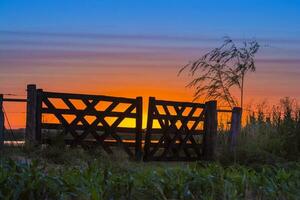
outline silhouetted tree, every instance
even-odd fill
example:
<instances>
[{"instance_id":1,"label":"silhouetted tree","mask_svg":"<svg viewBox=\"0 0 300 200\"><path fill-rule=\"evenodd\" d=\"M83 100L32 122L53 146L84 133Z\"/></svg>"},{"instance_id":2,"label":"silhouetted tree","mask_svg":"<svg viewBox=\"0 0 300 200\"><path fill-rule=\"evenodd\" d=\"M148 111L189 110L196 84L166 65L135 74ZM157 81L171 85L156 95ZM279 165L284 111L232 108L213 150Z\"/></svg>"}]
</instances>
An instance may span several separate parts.
<instances>
[{"instance_id":1,"label":"silhouetted tree","mask_svg":"<svg viewBox=\"0 0 300 200\"><path fill-rule=\"evenodd\" d=\"M232 95L231 90L232 87L238 87L240 94L240 106L243 107L244 95L244 89L245 75L249 72L253 72L256 70L254 57L260 47L260 46L256 40L244 41L242 46L238 47L231 38L225 36L223 44L220 47L216 48L205 54L200 58L189 63L180 69L179 74L181 74L184 70L188 69L194 79L186 87L195 87L194 100L196 100L201 97L208 99L215 99L222 100L228 103L228 105L232 107L238 105L236 98Z\"/></svg>"}]
</instances>

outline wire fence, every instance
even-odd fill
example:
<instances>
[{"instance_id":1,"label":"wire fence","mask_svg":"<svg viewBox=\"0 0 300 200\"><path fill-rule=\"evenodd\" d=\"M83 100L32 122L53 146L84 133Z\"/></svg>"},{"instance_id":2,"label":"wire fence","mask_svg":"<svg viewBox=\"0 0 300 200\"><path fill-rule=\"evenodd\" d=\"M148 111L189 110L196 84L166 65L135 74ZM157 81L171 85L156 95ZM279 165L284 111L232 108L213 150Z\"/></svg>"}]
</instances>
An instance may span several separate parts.
<instances>
[{"instance_id":1,"label":"wire fence","mask_svg":"<svg viewBox=\"0 0 300 200\"><path fill-rule=\"evenodd\" d=\"M19 103L21 102L26 103L26 95L9 93L6 93L2 95L4 95L8 97L15 97L13 98L2 98L1 100L2 106L2 111L4 118L4 130L3 134L4 144L10 146L19 146L23 144L24 144L25 132L25 124L26 112L24 111L16 111L16 109L20 109L20 107L18 106L8 106L8 109L13 109L11 110L6 110L7 104L15 103ZM22 108L25 109L26 107ZM18 124L14 123L17 122Z\"/></svg>"}]
</instances>

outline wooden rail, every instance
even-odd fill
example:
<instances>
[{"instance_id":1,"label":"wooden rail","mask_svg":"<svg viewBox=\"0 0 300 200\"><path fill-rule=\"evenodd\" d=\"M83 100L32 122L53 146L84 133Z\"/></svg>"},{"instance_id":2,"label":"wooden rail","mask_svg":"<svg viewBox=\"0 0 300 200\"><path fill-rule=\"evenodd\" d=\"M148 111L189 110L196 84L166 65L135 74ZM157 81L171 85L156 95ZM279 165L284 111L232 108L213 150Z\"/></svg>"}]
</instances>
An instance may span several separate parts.
<instances>
[{"instance_id":1,"label":"wooden rail","mask_svg":"<svg viewBox=\"0 0 300 200\"><path fill-rule=\"evenodd\" d=\"M23 99L13 98L3 98L2 101L5 102L27 102L27 99Z\"/></svg>"}]
</instances>

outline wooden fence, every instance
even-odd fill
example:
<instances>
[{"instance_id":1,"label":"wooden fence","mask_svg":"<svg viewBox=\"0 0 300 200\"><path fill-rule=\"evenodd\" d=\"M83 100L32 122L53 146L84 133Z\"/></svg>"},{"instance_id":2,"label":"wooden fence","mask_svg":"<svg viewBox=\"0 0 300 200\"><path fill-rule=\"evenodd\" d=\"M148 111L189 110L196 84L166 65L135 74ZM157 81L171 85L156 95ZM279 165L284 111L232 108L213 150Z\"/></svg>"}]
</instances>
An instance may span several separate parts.
<instances>
[{"instance_id":1,"label":"wooden fence","mask_svg":"<svg viewBox=\"0 0 300 200\"><path fill-rule=\"evenodd\" d=\"M217 131L216 101L207 102L206 104L184 102L180 102L157 100L153 97L150 97L149 102L148 113L147 128L145 140L144 157L144 161L155 160L189 160L212 159L214 154L214 142ZM153 124L156 120L159 126L154 128Z\"/></svg>"},{"instance_id":2,"label":"wooden fence","mask_svg":"<svg viewBox=\"0 0 300 200\"><path fill-rule=\"evenodd\" d=\"M64 135L64 139L66 143L75 146L77 145L86 146L93 143L101 146L108 153L113 153L113 149L112 146L119 146L132 158L139 159L142 155L142 97L138 97L134 99L117 97L94 95L72 94L47 92L38 89L37 94L37 117L36 138L43 143L50 143L52 139L48 137L52 135L57 134L57 130L61 130ZM120 127L121 123L127 119L135 119L134 127ZM47 123L42 120L43 116L51 114L55 117L56 122L51 121ZM62 101L66 108L58 108L57 101ZM118 111L123 108L125 104L127 108L124 111ZM81 102L80 106L76 106L76 102ZM49 130L43 134L42 130Z\"/></svg>"},{"instance_id":3,"label":"wooden fence","mask_svg":"<svg viewBox=\"0 0 300 200\"><path fill-rule=\"evenodd\" d=\"M157 100L153 97L149 98L147 125L145 132L142 128L142 97L132 98L114 97L98 95L71 94L65 93L47 92L40 89L37 89L35 85L27 85L27 100L26 125L25 142L28 144L38 144L45 143L49 144L57 139L58 136L62 136L65 143L73 146L80 145L84 147L92 145L101 146L106 152L110 154L114 153L117 146L127 153L129 157L139 160L143 158L144 161L161 160L167 161L174 160L184 160L188 161L205 159L206 160L214 160L218 121L217 112L232 112L231 123L230 139L231 148L235 148L236 142L236 137L241 127L241 108L235 108L232 110L217 110L217 101L210 101L203 104L198 103ZM4 131L4 121L2 109L3 96L0 95L0 145L2 144ZM127 120L131 120L131 123L123 123ZM50 115L51 119L47 120Z\"/></svg>"}]
</instances>

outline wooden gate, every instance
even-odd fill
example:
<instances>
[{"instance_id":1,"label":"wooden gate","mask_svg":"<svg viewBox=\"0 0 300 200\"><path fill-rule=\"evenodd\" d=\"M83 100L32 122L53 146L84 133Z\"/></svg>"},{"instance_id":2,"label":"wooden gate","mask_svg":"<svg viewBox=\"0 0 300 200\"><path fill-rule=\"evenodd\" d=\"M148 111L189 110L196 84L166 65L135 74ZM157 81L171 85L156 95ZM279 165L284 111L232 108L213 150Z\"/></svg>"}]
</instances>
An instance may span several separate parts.
<instances>
[{"instance_id":1,"label":"wooden gate","mask_svg":"<svg viewBox=\"0 0 300 200\"><path fill-rule=\"evenodd\" d=\"M39 140L44 143L50 143L49 135L55 135L60 129L63 134L65 143L72 145L80 145L84 146L88 144L94 144L102 146L107 153L113 153L115 149L111 146L120 146L132 158L141 158L142 154L142 97L137 97L136 99L116 97L93 95L74 94L47 92L38 89L37 94L37 133L40 137Z\"/></svg>"},{"instance_id":2,"label":"wooden gate","mask_svg":"<svg viewBox=\"0 0 300 200\"><path fill-rule=\"evenodd\" d=\"M173 160L180 161L188 161L204 159L212 159L214 152L214 142L217 129L217 121L216 102L214 101L208 102L204 104L185 102L180 102L157 100L153 97L150 97L148 110L147 129L145 138L144 155L144 161L157 160L163 160L168 161Z\"/></svg>"}]
</instances>

